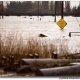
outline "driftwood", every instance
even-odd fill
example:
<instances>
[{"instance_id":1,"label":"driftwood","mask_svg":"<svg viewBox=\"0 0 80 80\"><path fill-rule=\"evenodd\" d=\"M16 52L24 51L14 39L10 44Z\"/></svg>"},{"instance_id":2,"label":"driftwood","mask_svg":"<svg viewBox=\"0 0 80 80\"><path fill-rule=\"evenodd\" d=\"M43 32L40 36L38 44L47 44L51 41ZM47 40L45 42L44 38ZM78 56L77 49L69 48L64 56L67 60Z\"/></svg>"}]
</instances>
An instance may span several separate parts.
<instances>
[{"instance_id":1,"label":"driftwood","mask_svg":"<svg viewBox=\"0 0 80 80\"><path fill-rule=\"evenodd\" d=\"M56 59L46 58L44 59L22 59L20 62L20 64L21 66L26 65L36 65L47 64L60 63L69 62L67 61L72 62L80 62L80 59Z\"/></svg>"},{"instance_id":2,"label":"driftwood","mask_svg":"<svg viewBox=\"0 0 80 80\"><path fill-rule=\"evenodd\" d=\"M66 69L67 70L68 67L69 70L71 69L70 67L72 67L72 65L77 65L77 64L75 64L76 62L78 62L78 61L80 62L80 59L70 59L70 60L69 59L51 59L51 58L46 58L46 59L22 59L20 63L21 66L27 66L30 65L31 71L33 71L33 72L39 72L39 74L37 73L40 76L40 75L43 75L43 73L45 73L47 71L48 72L48 71L54 72L56 68L56 71L60 68L60 71L63 70L64 73L65 73L65 70L64 69ZM74 64L71 63L71 62L75 62ZM66 67L62 67L62 66L67 66L67 68ZM55 74L55 75L58 75L58 74ZM65 74L62 74L62 75L65 75ZM78 68L79 69L80 67ZM45 69L42 68L45 68ZM57 67L55 68L55 67ZM49 68L47 69L47 68ZM46 69L46 71L45 70ZM48 75L48 73L47 74ZM51 76L51 74L50 75ZM71 64L70 63L71 63ZM78 64L79 65L79 64ZM69 65L70 65L70 66ZM61 67L60 66L61 66ZM61 68L62 67L62 68ZM69 69L70 68L70 69ZM53 74L53 73L52 73ZM44 74L45 75L45 74Z\"/></svg>"},{"instance_id":3,"label":"driftwood","mask_svg":"<svg viewBox=\"0 0 80 80\"><path fill-rule=\"evenodd\" d=\"M34 72L38 70L36 69L46 68L50 68L60 66L64 66L68 65L69 60L65 59L60 60L62 59L54 59L48 58L46 59L22 59L20 65L22 66L27 65L25 66L30 65L31 66L31 70ZM67 63L67 64L66 65L66 63Z\"/></svg>"},{"instance_id":4,"label":"driftwood","mask_svg":"<svg viewBox=\"0 0 80 80\"><path fill-rule=\"evenodd\" d=\"M80 69L80 63L76 63L78 61L80 61L80 59L55 59L47 58L45 59L22 59L20 63L20 65L21 67L17 69L17 72L20 73L32 72L36 72L36 75L39 76L56 76L63 75L61 76L68 75L73 75L77 74L75 75L80 74L79 67ZM54 68L53 64L57 63L58 65L58 63L63 64L68 62L75 62L75 63L71 63L71 64L66 66L65 64L66 67L62 67L56 66Z\"/></svg>"},{"instance_id":5,"label":"driftwood","mask_svg":"<svg viewBox=\"0 0 80 80\"><path fill-rule=\"evenodd\" d=\"M62 63L65 62L70 61L67 59L55 59L48 58L44 59L22 59L20 63L21 66L26 65L36 65L49 64L58 63L59 61L59 63L62 62Z\"/></svg>"},{"instance_id":6,"label":"driftwood","mask_svg":"<svg viewBox=\"0 0 80 80\"><path fill-rule=\"evenodd\" d=\"M76 76L74 75L80 75L80 63L78 64L75 63L71 66L61 67L51 68L39 69L36 73L37 76L74 76L72 75Z\"/></svg>"}]
</instances>

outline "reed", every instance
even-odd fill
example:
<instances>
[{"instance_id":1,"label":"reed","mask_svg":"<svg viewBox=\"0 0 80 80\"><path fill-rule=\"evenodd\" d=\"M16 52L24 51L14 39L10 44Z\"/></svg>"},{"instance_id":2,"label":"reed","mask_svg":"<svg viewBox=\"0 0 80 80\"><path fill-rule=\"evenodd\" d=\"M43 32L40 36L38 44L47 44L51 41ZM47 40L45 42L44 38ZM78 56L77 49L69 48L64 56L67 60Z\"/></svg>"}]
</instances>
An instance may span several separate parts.
<instances>
[{"instance_id":1,"label":"reed","mask_svg":"<svg viewBox=\"0 0 80 80\"><path fill-rule=\"evenodd\" d=\"M23 58L27 58L28 53L29 54L32 54L37 53L38 54L40 58L50 58L51 57L51 53L54 52L58 53L58 55L62 54L60 55L64 54L67 49L67 47L64 47L67 45L63 45L60 43L59 47L57 44L59 44L56 40L56 43L53 39L52 42L50 39L40 38L35 38L31 37L24 41L22 35L21 37L21 33L20 35L14 34L16 35L12 34L8 34L10 35L4 37L5 39L2 38L0 33L0 46L1 50L0 48L0 54L3 55L8 56L9 55L13 55L15 57L16 61L22 59Z\"/></svg>"}]
</instances>

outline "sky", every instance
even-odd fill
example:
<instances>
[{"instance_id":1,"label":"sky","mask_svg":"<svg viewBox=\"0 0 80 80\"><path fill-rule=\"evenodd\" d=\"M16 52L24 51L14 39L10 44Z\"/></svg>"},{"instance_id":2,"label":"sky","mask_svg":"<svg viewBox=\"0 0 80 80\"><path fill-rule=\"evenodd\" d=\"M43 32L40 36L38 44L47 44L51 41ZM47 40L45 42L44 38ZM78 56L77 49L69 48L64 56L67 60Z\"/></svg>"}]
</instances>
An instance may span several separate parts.
<instances>
[{"instance_id":1,"label":"sky","mask_svg":"<svg viewBox=\"0 0 80 80\"><path fill-rule=\"evenodd\" d=\"M71 7L76 5L77 7L79 5L79 1L71 1Z\"/></svg>"}]
</instances>

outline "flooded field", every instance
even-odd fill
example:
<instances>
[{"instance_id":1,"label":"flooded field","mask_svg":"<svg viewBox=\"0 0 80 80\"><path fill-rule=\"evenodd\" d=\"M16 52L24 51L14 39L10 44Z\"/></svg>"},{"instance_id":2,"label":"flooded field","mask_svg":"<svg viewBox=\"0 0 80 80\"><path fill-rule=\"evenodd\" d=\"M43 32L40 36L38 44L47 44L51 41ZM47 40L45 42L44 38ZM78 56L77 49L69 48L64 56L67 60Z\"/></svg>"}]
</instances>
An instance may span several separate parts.
<instances>
[{"instance_id":1,"label":"flooded field","mask_svg":"<svg viewBox=\"0 0 80 80\"><path fill-rule=\"evenodd\" d=\"M79 27L80 21L80 17L64 16L64 20L68 23L67 24L63 30L60 29L54 21L54 16L41 16L43 17L39 16L40 17L34 16L25 16L27 17L21 16L20 17L14 16L4 16L4 19L0 19L0 32L1 38L4 42L6 46L7 41L6 43L6 39L10 39L8 40L13 39L11 40L15 39L16 43L17 43L18 40L22 39L25 44L27 42L25 41L31 38L33 38L35 40L37 39L39 43L40 40L43 45L45 42L49 45L51 44L49 43L56 45L57 49L57 53L60 53L59 49L61 45L65 45L62 47L64 47L68 50L66 51L70 53L76 53L74 52L79 53L80 51L79 47L80 41L80 33L75 33L71 34L71 37L69 37L69 32L79 32L80 30L80 25ZM40 35L41 33L46 35L48 37L43 38L39 37L39 33ZM59 21L61 17L59 16L57 16L57 21ZM40 19L41 17L41 21Z\"/></svg>"},{"instance_id":2,"label":"flooded field","mask_svg":"<svg viewBox=\"0 0 80 80\"><path fill-rule=\"evenodd\" d=\"M0 19L0 43L1 47L0 45L1 50L0 51L1 55L0 56L3 55L11 55L11 54L15 56L16 61L22 58L23 58L27 57L25 55L29 53L38 53L41 59L42 58L50 58L51 56L51 52L55 52L59 55L63 55L67 52L69 54L71 54L80 53L80 33L72 33L70 38L69 33L70 32L80 32L80 17L64 16L64 20L68 23L67 24L63 30L60 29L58 25L54 22L54 16L41 16L43 17L39 16L38 17L36 16L19 16L21 17L17 16L4 16L4 19ZM34 76L34 74L29 73L25 75L23 73L22 75L14 73L6 72L4 72L1 68L0 72L0 76ZM39 37L40 34L43 34L47 36L48 37ZM61 17L59 16L57 16L57 21L59 21ZM20 54L21 56L17 55Z\"/></svg>"}]
</instances>

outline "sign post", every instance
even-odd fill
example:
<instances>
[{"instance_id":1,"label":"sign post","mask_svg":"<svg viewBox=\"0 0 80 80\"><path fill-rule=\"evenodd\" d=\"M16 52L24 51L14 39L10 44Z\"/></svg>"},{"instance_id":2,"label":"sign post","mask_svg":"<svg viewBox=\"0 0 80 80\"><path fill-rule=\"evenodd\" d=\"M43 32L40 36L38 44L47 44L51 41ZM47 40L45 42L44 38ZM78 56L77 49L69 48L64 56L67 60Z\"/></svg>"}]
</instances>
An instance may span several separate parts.
<instances>
[{"instance_id":1,"label":"sign post","mask_svg":"<svg viewBox=\"0 0 80 80\"><path fill-rule=\"evenodd\" d=\"M63 18L63 2L62 0L62 4L61 8L62 6L61 14L61 18L57 23L57 25L62 29L68 24L66 22Z\"/></svg>"},{"instance_id":2,"label":"sign post","mask_svg":"<svg viewBox=\"0 0 80 80\"><path fill-rule=\"evenodd\" d=\"M63 20L63 8L64 4L62 0L61 11L61 17Z\"/></svg>"},{"instance_id":3,"label":"sign post","mask_svg":"<svg viewBox=\"0 0 80 80\"><path fill-rule=\"evenodd\" d=\"M55 17L54 22L56 22L56 0L55 3Z\"/></svg>"},{"instance_id":4,"label":"sign post","mask_svg":"<svg viewBox=\"0 0 80 80\"><path fill-rule=\"evenodd\" d=\"M64 19L60 19L57 23L58 26L62 29L67 25L66 21Z\"/></svg>"}]
</instances>

